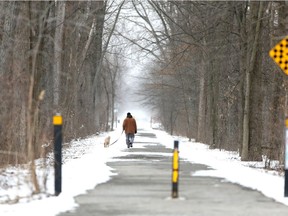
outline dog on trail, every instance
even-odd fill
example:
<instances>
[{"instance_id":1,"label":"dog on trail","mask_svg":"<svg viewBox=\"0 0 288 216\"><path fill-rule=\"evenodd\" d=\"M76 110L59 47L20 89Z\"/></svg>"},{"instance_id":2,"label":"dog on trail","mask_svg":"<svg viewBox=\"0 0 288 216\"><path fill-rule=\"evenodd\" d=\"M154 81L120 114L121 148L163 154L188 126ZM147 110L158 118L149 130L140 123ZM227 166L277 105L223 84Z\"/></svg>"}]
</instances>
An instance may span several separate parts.
<instances>
[{"instance_id":1,"label":"dog on trail","mask_svg":"<svg viewBox=\"0 0 288 216\"><path fill-rule=\"evenodd\" d=\"M107 136L104 141L104 146L105 148L109 147L110 143L110 136Z\"/></svg>"}]
</instances>

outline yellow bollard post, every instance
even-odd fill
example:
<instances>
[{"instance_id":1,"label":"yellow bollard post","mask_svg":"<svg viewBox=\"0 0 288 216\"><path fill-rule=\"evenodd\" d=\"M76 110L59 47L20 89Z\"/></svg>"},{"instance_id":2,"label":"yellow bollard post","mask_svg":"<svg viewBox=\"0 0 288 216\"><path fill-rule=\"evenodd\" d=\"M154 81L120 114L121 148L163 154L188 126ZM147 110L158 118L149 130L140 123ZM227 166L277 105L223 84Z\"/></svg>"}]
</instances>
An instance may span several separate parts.
<instances>
[{"instance_id":1,"label":"yellow bollard post","mask_svg":"<svg viewBox=\"0 0 288 216\"><path fill-rule=\"evenodd\" d=\"M61 193L62 189L62 126L63 122L62 117L60 114L58 114L54 116L53 115L54 134L54 166L55 174L54 172L55 177L54 181L55 195L57 196Z\"/></svg>"},{"instance_id":2,"label":"yellow bollard post","mask_svg":"<svg viewBox=\"0 0 288 216\"><path fill-rule=\"evenodd\" d=\"M172 160L173 164L172 165L172 198L178 198L178 189L179 171L179 150L178 152L179 145L179 141L174 141L173 159Z\"/></svg>"}]
</instances>

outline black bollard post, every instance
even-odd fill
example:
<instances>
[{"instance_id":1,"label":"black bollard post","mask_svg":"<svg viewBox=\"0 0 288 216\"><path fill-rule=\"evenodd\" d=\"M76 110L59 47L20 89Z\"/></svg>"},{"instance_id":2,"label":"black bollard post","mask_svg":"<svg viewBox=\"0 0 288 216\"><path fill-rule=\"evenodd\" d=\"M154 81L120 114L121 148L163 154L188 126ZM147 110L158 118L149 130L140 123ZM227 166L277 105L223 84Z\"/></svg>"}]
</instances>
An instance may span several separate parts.
<instances>
[{"instance_id":1,"label":"black bollard post","mask_svg":"<svg viewBox=\"0 0 288 216\"><path fill-rule=\"evenodd\" d=\"M285 177L284 182L284 197L288 197L288 119L286 116L285 125L286 126L285 133L285 172L284 179Z\"/></svg>"},{"instance_id":2,"label":"black bollard post","mask_svg":"<svg viewBox=\"0 0 288 216\"><path fill-rule=\"evenodd\" d=\"M179 146L179 141L174 141L173 159L172 170L172 198L178 198L178 189L179 171L179 150L178 152Z\"/></svg>"},{"instance_id":3,"label":"black bollard post","mask_svg":"<svg viewBox=\"0 0 288 216\"><path fill-rule=\"evenodd\" d=\"M58 114L54 116L53 115L54 134L54 165L55 179L54 183L55 189L55 195L57 196L61 193L62 189L62 122L62 116Z\"/></svg>"}]
</instances>

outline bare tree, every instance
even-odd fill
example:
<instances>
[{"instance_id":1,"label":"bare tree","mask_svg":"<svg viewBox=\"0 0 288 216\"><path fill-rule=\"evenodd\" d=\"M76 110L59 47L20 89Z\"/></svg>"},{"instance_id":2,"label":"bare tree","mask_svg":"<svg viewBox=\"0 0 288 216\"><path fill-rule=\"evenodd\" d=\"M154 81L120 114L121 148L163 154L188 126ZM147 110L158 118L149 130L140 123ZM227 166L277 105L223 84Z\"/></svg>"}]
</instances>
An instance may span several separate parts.
<instances>
[{"instance_id":1,"label":"bare tree","mask_svg":"<svg viewBox=\"0 0 288 216\"><path fill-rule=\"evenodd\" d=\"M55 60L54 75L54 97L53 95L54 101L54 106L57 113L57 109L59 109L60 91L60 77L62 69L62 65L63 45L63 38L64 26L65 12L66 2L64 1L60 1L56 3L56 27L55 31L54 48L55 52L54 56Z\"/></svg>"}]
</instances>

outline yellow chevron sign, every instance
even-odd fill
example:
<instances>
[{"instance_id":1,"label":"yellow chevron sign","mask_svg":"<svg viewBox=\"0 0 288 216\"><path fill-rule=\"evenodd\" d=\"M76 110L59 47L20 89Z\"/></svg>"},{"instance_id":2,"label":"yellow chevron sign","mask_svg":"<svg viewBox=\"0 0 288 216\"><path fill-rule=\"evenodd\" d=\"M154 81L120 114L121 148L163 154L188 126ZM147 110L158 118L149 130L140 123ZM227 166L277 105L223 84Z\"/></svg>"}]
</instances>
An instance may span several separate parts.
<instances>
[{"instance_id":1,"label":"yellow chevron sign","mask_svg":"<svg viewBox=\"0 0 288 216\"><path fill-rule=\"evenodd\" d=\"M281 68L286 75L288 75L288 36L287 36L277 44L276 45L276 46L272 48L269 52L270 57L274 60L277 65Z\"/></svg>"}]
</instances>

